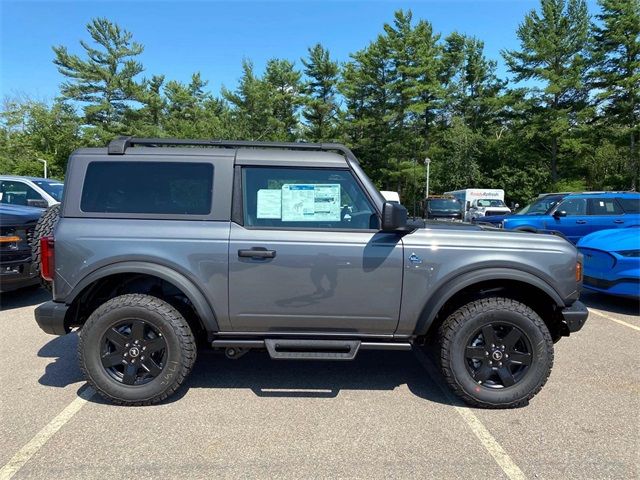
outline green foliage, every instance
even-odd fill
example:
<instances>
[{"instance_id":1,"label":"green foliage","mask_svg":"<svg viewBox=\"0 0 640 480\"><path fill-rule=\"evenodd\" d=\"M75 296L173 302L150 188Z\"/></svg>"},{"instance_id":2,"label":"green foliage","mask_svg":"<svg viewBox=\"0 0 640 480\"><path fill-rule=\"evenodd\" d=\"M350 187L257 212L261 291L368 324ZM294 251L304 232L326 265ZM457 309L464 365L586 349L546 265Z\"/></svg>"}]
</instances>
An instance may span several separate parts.
<instances>
[{"instance_id":1,"label":"green foliage","mask_svg":"<svg viewBox=\"0 0 640 480\"><path fill-rule=\"evenodd\" d=\"M28 99L6 100L0 115L0 172L39 175L43 168L37 158L48 160L52 176L62 177L69 153L79 146L103 145L116 135L297 141L343 141L354 150L368 174L380 188L397 191L410 211L421 206L425 185L425 157L431 158L430 193L468 187L504 188L508 201L524 204L543 192L564 190L625 189L638 186L640 119L640 0L599 0L599 8L592 22L584 0L541 0L539 8L528 13L517 30L519 49L502 52L513 79L511 83L496 76L496 60L485 57L483 41L456 31L443 38L426 19L414 19L411 11L398 10L371 43L353 53L345 64L339 65L321 43L310 47L300 70L288 59L270 59L261 73L246 59L242 64L242 73L237 86L214 95L198 72L186 83L158 75L142 77L142 46L134 41L132 34L106 19L98 18L87 25L88 41L81 41L82 55L73 54L64 46L54 47L54 62L65 77L58 99L50 105Z\"/></svg>"},{"instance_id":2,"label":"green foliage","mask_svg":"<svg viewBox=\"0 0 640 480\"><path fill-rule=\"evenodd\" d=\"M97 135L102 136L119 132L126 128L125 117L127 110L131 108L130 103L138 98L140 86L135 79L143 70L142 64L135 59L143 50L143 46L133 41L131 33L123 30L117 25L104 18L97 18L87 25L87 29L93 41L93 46L83 40L80 43L85 52L86 59L70 53L65 46L53 46L55 56L54 63L58 68L59 72L68 79L59 87L62 98L84 104L84 122L98 129Z\"/></svg>"},{"instance_id":3,"label":"green foliage","mask_svg":"<svg viewBox=\"0 0 640 480\"><path fill-rule=\"evenodd\" d=\"M311 141L329 141L335 138L339 109L336 98L339 69L338 63L330 59L330 53L321 44L317 44L308 50L308 59L301 59L304 66L304 74L308 79L304 85L304 108L302 113L306 122L304 135Z\"/></svg>"}]
</instances>

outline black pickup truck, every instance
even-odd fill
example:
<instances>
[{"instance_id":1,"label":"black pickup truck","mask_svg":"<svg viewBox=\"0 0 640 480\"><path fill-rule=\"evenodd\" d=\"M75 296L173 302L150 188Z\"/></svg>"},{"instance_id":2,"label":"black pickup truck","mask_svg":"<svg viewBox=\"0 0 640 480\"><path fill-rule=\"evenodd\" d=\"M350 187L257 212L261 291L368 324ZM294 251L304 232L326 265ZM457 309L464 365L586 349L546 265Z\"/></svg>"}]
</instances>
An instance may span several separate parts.
<instances>
[{"instance_id":1,"label":"black pickup truck","mask_svg":"<svg viewBox=\"0 0 640 480\"><path fill-rule=\"evenodd\" d=\"M32 266L31 244L36 224L44 209L8 204L0 204L0 291L5 292L28 286L35 285L40 282L38 272Z\"/></svg>"}]
</instances>

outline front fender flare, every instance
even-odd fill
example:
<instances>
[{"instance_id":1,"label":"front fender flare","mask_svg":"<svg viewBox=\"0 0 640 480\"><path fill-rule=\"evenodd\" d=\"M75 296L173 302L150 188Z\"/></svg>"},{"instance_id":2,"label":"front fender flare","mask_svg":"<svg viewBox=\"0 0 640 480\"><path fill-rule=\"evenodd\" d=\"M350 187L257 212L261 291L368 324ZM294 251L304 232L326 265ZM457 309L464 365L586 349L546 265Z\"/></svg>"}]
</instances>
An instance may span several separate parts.
<instances>
[{"instance_id":1,"label":"front fender flare","mask_svg":"<svg viewBox=\"0 0 640 480\"><path fill-rule=\"evenodd\" d=\"M422 311L416 327L416 335L422 335L426 334L436 317L441 308L456 294L468 286L485 281L492 280L511 280L526 283L541 290L551 297L558 307L564 308L565 304L561 297L553 287L543 280L531 273L511 268L487 268L479 270L465 273L448 280L435 291L428 299Z\"/></svg>"},{"instance_id":2,"label":"front fender flare","mask_svg":"<svg viewBox=\"0 0 640 480\"><path fill-rule=\"evenodd\" d=\"M193 305L205 329L210 332L217 332L219 328L214 311L205 296L195 284L182 274L171 268L160 264L140 261L126 261L107 265L95 270L83 278L74 288L65 299L65 303L71 304L82 291L94 282L111 275L126 273L139 273L157 277L170 283L183 292Z\"/></svg>"}]
</instances>

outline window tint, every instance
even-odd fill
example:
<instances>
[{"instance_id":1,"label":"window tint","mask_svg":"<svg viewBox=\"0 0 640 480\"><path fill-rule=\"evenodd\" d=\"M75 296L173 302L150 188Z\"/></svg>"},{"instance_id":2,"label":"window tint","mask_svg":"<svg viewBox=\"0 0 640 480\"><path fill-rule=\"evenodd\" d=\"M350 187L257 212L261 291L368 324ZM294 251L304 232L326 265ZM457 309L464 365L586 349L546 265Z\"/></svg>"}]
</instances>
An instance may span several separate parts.
<instances>
[{"instance_id":1,"label":"window tint","mask_svg":"<svg viewBox=\"0 0 640 480\"><path fill-rule=\"evenodd\" d=\"M140 162L118 161L116 162L91 162L88 167L82 191L81 210L85 212L106 213L171 214L200 215L210 214L211 209L213 168L211 164L202 163Z\"/></svg>"},{"instance_id":2,"label":"window tint","mask_svg":"<svg viewBox=\"0 0 640 480\"><path fill-rule=\"evenodd\" d=\"M586 199L582 198L572 198L564 201L560 204L557 210L566 212L568 216L579 215L586 215Z\"/></svg>"},{"instance_id":3,"label":"window tint","mask_svg":"<svg viewBox=\"0 0 640 480\"><path fill-rule=\"evenodd\" d=\"M618 201L622 207L625 213L640 213L640 198L617 198Z\"/></svg>"},{"instance_id":4,"label":"window tint","mask_svg":"<svg viewBox=\"0 0 640 480\"><path fill-rule=\"evenodd\" d=\"M326 228L362 229L379 229L378 218L364 192L348 170L281 168L255 168L243 168L243 196L244 222L245 226L270 227Z\"/></svg>"},{"instance_id":5,"label":"window tint","mask_svg":"<svg viewBox=\"0 0 640 480\"><path fill-rule=\"evenodd\" d=\"M25 183L17 181L2 181L0 184L0 203L17 205L32 206L39 206L44 200L40 194L31 187Z\"/></svg>"},{"instance_id":6,"label":"window tint","mask_svg":"<svg viewBox=\"0 0 640 480\"><path fill-rule=\"evenodd\" d=\"M614 198L588 198L589 212L590 215L612 215L621 214L622 212L621 208L618 205Z\"/></svg>"}]
</instances>

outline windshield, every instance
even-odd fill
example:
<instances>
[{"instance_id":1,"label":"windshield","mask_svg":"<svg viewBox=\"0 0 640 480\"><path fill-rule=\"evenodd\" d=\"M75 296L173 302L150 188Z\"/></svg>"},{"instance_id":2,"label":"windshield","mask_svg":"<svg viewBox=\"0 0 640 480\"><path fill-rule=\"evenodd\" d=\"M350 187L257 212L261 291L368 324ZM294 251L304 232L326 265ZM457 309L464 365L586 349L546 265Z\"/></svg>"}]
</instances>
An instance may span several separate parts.
<instances>
[{"instance_id":1,"label":"windshield","mask_svg":"<svg viewBox=\"0 0 640 480\"><path fill-rule=\"evenodd\" d=\"M556 195L549 195L538 199L532 203L526 206L522 209L515 214L517 215L544 215L560 201L564 197Z\"/></svg>"},{"instance_id":2,"label":"windshield","mask_svg":"<svg viewBox=\"0 0 640 480\"><path fill-rule=\"evenodd\" d=\"M456 212L461 210L461 205L459 201L455 199L428 199L428 207L430 211L456 211Z\"/></svg>"},{"instance_id":3,"label":"windshield","mask_svg":"<svg viewBox=\"0 0 640 480\"><path fill-rule=\"evenodd\" d=\"M56 180L37 180L33 182L40 187L58 202L62 201L62 196L64 187L64 183Z\"/></svg>"},{"instance_id":4,"label":"windshield","mask_svg":"<svg viewBox=\"0 0 640 480\"><path fill-rule=\"evenodd\" d=\"M482 199L477 201L477 206L480 207L506 207L505 203L501 200L496 200Z\"/></svg>"}]
</instances>

